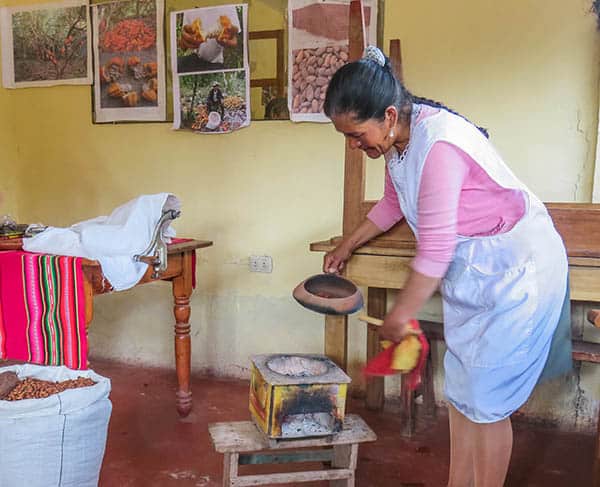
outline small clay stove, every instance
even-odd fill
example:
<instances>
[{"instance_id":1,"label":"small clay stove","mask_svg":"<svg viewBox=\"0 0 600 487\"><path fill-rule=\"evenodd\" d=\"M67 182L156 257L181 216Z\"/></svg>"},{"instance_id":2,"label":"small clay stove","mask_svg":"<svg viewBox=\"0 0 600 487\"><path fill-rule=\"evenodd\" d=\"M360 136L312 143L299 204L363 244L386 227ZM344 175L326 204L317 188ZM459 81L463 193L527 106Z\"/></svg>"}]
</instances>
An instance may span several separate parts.
<instances>
[{"instance_id":1,"label":"small clay stove","mask_svg":"<svg viewBox=\"0 0 600 487\"><path fill-rule=\"evenodd\" d=\"M338 366L325 356L321 355L289 354L253 355L249 407L254 422L269 438L280 439L330 435L341 431L345 413L347 385L351 380Z\"/></svg>"}]
</instances>

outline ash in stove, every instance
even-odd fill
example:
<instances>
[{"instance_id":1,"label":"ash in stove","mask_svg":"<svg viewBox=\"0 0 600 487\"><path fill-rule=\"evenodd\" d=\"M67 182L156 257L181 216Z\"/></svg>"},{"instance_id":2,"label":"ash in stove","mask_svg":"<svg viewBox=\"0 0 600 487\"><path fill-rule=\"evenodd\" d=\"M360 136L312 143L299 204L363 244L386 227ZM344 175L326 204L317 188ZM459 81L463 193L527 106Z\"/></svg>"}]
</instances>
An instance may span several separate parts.
<instances>
[{"instance_id":1,"label":"ash in stove","mask_svg":"<svg viewBox=\"0 0 600 487\"><path fill-rule=\"evenodd\" d=\"M293 414L286 416L281 426L282 435L284 438L312 436L325 435L334 433L335 429L335 420L330 413L323 412L318 413L309 413Z\"/></svg>"},{"instance_id":2,"label":"ash in stove","mask_svg":"<svg viewBox=\"0 0 600 487\"><path fill-rule=\"evenodd\" d=\"M267 367L272 371L278 374L293 377L311 377L323 375L327 372L329 367L324 361L317 359L299 356L289 355L291 356L283 356L272 359L267 362Z\"/></svg>"}]
</instances>

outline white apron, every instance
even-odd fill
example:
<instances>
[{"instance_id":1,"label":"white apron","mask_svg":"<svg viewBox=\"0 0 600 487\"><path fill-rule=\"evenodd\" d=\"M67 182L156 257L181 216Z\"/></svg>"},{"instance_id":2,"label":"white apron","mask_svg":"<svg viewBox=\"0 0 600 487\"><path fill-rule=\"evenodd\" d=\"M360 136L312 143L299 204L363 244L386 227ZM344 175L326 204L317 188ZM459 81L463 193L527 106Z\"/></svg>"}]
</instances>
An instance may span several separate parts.
<instances>
[{"instance_id":1,"label":"white apron","mask_svg":"<svg viewBox=\"0 0 600 487\"><path fill-rule=\"evenodd\" d=\"M453 406L474 422L487 423L501 420L509 416L528 399L546 363L553 335L558 323L567 285L568 264L564 246L543 203L518 180L497 154L492 145L474 126L463 119L443 110L415 124L411 124L410 144L403 160L397 154L387 159L388 169L399 198L401 208L418 241L417 201L422 172L428 152L436 141L446 141L458 147L471 156L496 183L503 187L523 190L526 210L522 219L509 232L485 237L458 236L458 243L451 263L440 287L443 300L444 330L447 351L445 357L445 394Z\"/></svg>"}]
</instances>

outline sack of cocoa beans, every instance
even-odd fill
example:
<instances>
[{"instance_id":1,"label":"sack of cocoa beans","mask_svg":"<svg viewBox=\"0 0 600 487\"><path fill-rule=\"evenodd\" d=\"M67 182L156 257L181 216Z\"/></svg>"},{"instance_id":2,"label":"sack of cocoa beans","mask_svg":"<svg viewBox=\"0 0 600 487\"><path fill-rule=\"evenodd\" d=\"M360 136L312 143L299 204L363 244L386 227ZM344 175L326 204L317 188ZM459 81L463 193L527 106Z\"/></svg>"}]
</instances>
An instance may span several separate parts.
<instances>
[{"instance_id":1,"label":"sack of cocoa beans","mask_svg":"<svg viewBox=\"0 0 600 487\"><path fill-rule=\"evenodd\" d=\"M112 408L109 396L111 387L110 380L90 370L73 370L66 367L41 366L30 364L0 367L0 373L3 395L0 400L0 487L18 486L39 487L97 487L105 449L108 425ZM15 384L15 373L18 380Z\"/></svg>"}]
</instances>

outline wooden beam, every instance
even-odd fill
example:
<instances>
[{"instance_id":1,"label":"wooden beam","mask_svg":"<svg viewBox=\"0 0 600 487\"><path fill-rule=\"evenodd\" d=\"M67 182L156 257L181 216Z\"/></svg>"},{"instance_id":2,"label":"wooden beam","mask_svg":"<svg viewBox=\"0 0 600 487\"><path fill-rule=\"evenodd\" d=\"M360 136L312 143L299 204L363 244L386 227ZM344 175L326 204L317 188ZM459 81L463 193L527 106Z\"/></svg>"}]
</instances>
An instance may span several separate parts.
<instances>
[{"instance_id":1,"label":"wooden beam","mask_svg":"<svg viewBox=\"0 0 600 487\"><path fill-rule=\"evenodd\" d=\"M344 205L343 216L343 233L346 237L362 222L362 216L360 210L360 203L364 198L366 169L364 152L358 149L352 149L347 140L345 151ZM354 0L350 3L349 36L349 61L353 62L361 58L365 47L365 33L362 1Z\"/></svg>"},{"instance_id":2,"label":"wooden beam","mask_svg":"<svg viewBox=\"0 0 600 487\"><path fill-rule=\"evenodd\" d=\"M389 57L396 76L403 83L403 73L401 51L401 45L399 39L394 39L390 41L390 48Z\"/></svg>"}]
</instances>

